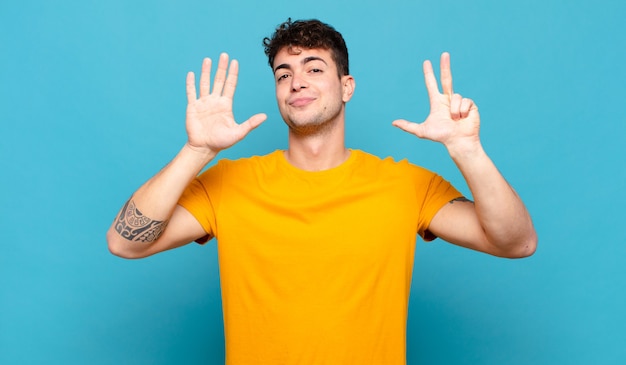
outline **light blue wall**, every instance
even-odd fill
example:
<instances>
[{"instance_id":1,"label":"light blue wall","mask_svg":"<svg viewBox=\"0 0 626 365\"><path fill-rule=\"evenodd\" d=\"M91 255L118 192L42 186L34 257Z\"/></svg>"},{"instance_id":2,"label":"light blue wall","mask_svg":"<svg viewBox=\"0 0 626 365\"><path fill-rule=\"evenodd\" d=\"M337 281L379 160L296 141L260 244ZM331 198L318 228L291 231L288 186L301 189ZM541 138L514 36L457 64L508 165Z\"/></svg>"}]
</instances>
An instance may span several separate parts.
<instances>
[{"instance_id":1,"label":"light blue wall","mask_svg":"<svg viewBox=\"0 0 626 365\"><path fill-rule=\"evenodd\" d=\"M423 119L429 110L420 67L426 57L436 61L443 50L451 51L456 90L478 102L482 118L482 135L485 148L528 205L540 237L540 248L534 257L517 261L497 259L442 243L418 243L408 326L408 359L411 364L626 364L626 241L625 237L626 137L626 2L620 0L578 1L553 0L505 1L315 1L103 1L45 1L24 0L0 3L0 208L0 364L219 364L224 360L223 339L215 245L192 245L140 261L125 261L108 254L104 234L119 208L136 188L169 161L184 143L185 73L199 70L201 59L225 51L240 60L241 69L234 114L243 119L257 112L267 112L270 120L222 156L235 157L261 154L286 146L286 131L275 107L272 78L261 47L261 40L286 18L320 18L342 31L348 43L357 90L348 110L348 145L381 155L405 158L443 174L466 193L466 187L442 146L413 138L390 126L393 118Z\"/></svg>"}]
</instances>

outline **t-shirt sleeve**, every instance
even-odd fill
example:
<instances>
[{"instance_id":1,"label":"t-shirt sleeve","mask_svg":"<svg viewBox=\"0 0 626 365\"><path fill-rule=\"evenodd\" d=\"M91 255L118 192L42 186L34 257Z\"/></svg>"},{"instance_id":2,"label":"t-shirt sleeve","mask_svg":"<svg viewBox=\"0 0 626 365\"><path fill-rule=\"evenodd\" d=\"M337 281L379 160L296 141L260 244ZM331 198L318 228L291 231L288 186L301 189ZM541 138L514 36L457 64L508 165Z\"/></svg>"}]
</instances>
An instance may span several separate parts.
<instances>
[{"instance_id":1,"label":"t-shirt sleeve","mask_svg":"<svg viewBox=\"0 0 626 365\"><path fill-rule=\"evenodd\" d=\"M430 223L438 211L446 204L452 200L464 196L447 181L440 176L430 172L431 176L422 195L422 205L418 225L418 234L426 241L431 241L438 237L428 230Z\"/></svg>"},{"instance_id":2,"label":"t-shirt sleeve","mask_svg":"<svg viewBox=\"0 0 626 365\"><path fill-rule=\"evenodd\" d=\"M190 212L201 225L207 234L195 241L202 244L216 236L216 207L219 200L219 188L221 184L220 163L210 168L190 182L179 199L178 204Z\"/></svg>"}]
</instances>

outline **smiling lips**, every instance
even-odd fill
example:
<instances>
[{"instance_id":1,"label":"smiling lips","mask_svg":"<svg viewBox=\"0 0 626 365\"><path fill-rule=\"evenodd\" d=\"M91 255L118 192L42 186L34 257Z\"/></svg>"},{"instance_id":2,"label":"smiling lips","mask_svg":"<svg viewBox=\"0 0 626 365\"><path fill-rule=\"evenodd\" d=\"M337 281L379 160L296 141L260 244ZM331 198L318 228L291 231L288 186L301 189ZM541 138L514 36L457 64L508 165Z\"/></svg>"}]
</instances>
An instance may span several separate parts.
<instances>
[{"instance_id":1,"label":"smiling lips","mask_svg":"<svg viewBox=\"0 0 626 365\"><path fill-rule=\"evenodd\" d=\"M308 105L313 102L316 99L312 97L299 97L293 99L289 101L288 102L289 105L295 107L302 107Z\"/></svg>"}]
</instances>

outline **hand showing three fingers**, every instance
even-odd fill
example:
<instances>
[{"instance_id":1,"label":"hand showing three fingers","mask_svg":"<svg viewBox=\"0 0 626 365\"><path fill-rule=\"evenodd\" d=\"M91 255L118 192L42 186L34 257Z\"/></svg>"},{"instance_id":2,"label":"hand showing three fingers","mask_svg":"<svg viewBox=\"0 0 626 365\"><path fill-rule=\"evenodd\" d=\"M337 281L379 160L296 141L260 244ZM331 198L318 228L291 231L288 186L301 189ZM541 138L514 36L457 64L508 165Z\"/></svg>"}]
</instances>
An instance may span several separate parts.
<instances>
[{"instance_id":1,"label":"hand showing three fingers","mask_svg":"<svg viewBox=\"0 0 626 365\"><path fill-rule=\"evenodd\" d=\"M188 144L195 149L204 150L215 154L222 150L231 146L245 137L250 131L258 126L267 118L265 114L257 114L240 124L235 121L232 109L232 105L238 77L238 62L234 59L228 68L228 55L221 53L212 89L210 88L211 60L207 58L203 60L202 71L199 85L200 91L199 98L196 91L194 72L187 73L186 86L188 103L186 115L186 126L188 137Z\"/></svg>"},{"instance_id":2,"label":"hand showing three fingers","mask_svg":"<svg viewBox=\"0 0 626 365\"><path fill-rule=\"evenodd\" d=\"M450 65L450 57L449 53L443 53L440 58L442 93L440 93L430 60L424 62L423 66L425 82L430 101L430 113L423 123L415 123L402 119L396 120L391 124L418 137L442 143L449 149L464 146L468 143L472 144L479 143L479 131L480 119L477 107L472 100L453 93L452 80Z\"/></svg>"}]
</instances>

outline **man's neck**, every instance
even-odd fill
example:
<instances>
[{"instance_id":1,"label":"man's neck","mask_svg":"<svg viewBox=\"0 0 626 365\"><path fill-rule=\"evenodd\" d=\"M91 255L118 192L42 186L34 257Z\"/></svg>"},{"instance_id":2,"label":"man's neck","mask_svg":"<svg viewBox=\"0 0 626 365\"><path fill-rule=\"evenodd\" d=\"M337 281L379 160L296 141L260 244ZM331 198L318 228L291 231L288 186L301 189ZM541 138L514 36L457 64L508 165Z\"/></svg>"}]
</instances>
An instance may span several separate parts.
<instances>
[{"instance_id":1,"label":"man's neck","mask_svg":"<svg viewBox=\"0 0 626 365\"><path fill-rule=\"evenodd\" d=\"M345 162L351 153L345 146L343 127L330 133L324 133L319 135L307 136L299 136L289 132L289 148L284 153L285 157L290 164L300 169L310 171L320 171L330 169L338 166Z\"/></svg>"}]
</instances>

